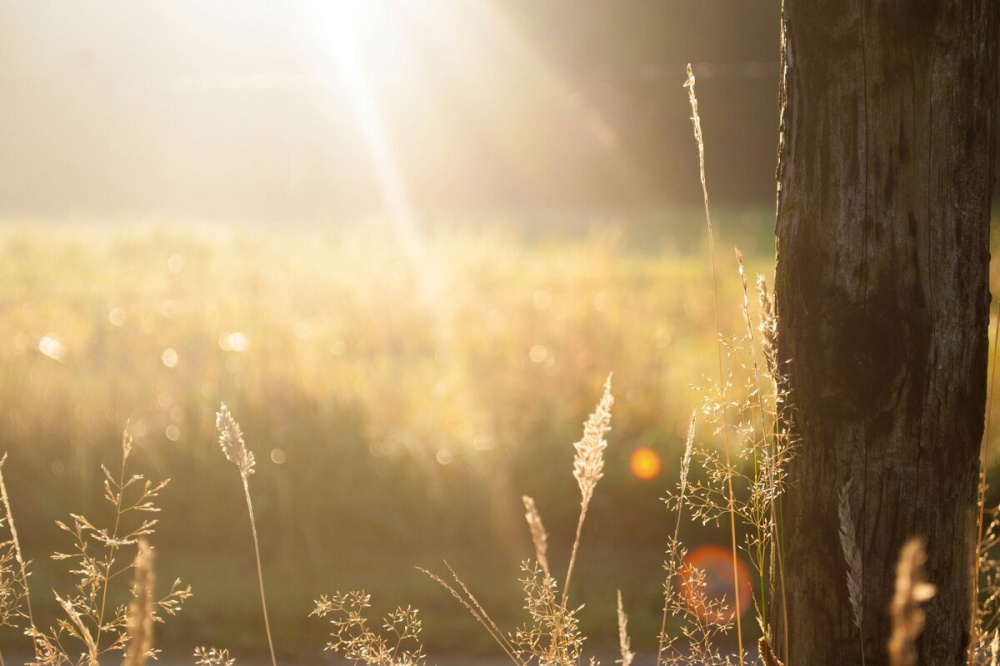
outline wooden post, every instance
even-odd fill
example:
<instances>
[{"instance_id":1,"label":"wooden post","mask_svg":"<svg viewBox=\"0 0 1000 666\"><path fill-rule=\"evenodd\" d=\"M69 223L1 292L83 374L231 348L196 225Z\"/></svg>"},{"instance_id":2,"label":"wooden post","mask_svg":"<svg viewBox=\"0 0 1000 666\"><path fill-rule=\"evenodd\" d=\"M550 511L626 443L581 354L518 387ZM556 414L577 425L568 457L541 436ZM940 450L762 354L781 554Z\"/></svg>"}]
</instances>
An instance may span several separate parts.
<instances>
[{"instance_id":1,"label":"wooden post","mask_svg":"<svg viewBox=\"0 0 1000 666\"><path fill-rule=\"evenodd\" d=\"M861 645L848 597L845 562L838 539L838 492L850 480L848 498L863 562L863 632L866 666L887 664L888 614L897 556L909 536L924 536L928 552L927 579L938 586L920 645L920 664L964 665L969 638L979 462L986 393L990 205L994 179L999 3L995 0L784 0L782 110L778 179L776 288L779 344L791 414L790 430L797 443L781 505L790 644L787 666L861 664ZM775 647L781 648L784 627L774 624Z\"/></svg>"}]
</instances>

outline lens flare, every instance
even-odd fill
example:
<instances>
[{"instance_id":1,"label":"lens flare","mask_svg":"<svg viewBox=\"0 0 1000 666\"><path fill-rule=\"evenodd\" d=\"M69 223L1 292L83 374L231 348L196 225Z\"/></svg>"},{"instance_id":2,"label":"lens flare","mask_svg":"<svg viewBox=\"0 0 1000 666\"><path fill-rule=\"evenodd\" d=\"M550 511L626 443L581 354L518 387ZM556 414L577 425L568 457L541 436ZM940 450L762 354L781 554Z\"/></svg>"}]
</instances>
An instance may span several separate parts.
<instances>
[{"instance_id":1,"label":"lens flare","mask_svg":"<svg viewBox=\"0 0 1000 666\"><path fill-rule=\"evenodd\" d=\"M639 447L634 450L630 458L630 469L632 474L637 478L643 481L648 481L654 479L659 475L661 468L661 461L659 455L653 450L647 447Z\"/></svg>"},{"instance_id":2,"label":"lens flare","mask_svg":"<svg viewBox=\"0 0 1000 666\"><path fill-rule=\"evenodd\" d=\"M685 557L681 572L680 590L689 609L705 622L726 624L735 620L733 555L731 550L715 545L706 545L695 549ZM744 615L751 605L752 590L749 570L741 558L737 558L736 570L739 583L739 616Z\"/></svg>"}]
</instances>

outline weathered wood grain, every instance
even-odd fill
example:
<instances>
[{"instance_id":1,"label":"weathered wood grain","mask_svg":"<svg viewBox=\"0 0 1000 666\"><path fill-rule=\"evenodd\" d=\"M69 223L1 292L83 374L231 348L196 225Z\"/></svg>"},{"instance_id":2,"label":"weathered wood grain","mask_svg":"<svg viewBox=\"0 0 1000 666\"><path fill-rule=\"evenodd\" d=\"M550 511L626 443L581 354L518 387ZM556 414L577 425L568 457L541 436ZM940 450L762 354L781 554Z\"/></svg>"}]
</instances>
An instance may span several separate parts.
<instances>
[{"instance_id":1,"label":"weathered wood grain","mask_svg":"<svg viewBox=\"0 0 1000 666\"><path fill-rule=\"evenodd\" d=\"M974 559L977 481L986 392L990 196L994 182L994 138L997 80L998 4L995 0L852 0L785 0L783 12L784 71L777 218L777 301L780 359L785 362L797 453L789 467L788 490L782 503L790 641L789 666L861 664L860 635L852 620L845 579L845 564L837 541L837 492L847 479L864 567L865 657L868 666L888 663L885 648L889 632L888 610L898 552L906 539L919 534L928 540L928 579L938 586L921 643L921 664L962 664L969 639L970 566Z\"/></svg>"}]
</instances>

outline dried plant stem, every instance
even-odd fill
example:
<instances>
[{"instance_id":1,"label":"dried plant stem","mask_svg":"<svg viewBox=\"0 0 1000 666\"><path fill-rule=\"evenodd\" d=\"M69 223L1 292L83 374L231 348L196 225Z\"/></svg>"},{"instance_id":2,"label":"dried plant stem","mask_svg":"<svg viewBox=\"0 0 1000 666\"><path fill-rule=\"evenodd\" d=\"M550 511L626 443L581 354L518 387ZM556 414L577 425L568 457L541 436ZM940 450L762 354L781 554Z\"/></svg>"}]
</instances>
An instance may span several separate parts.
<instances>
[{"instance_id":1,"label":"dried plant stem","mask_svg":"<svg viewBox=\"0 0 1000 666\"><path fill-rule=\"evenodd\" d=\"M216 425L220 435L219 444L226 458L235 464L240 471L251 527L255 551L258 580L266 633L272 665L276 666L276 659L269 622L263 579L259 541L249 488L248 477L254 473L255 458L252 452L246 447L240 427L225 404L221 404L216 417Z\"/></svg>"},{"instance_id":2,"label":"dried plant stem","mask_svg":"<svg viewBox=\"0 0 1000 666\"><path fill-rule=\"evenodd\" d=\"M23 557L6 486L4 480L2 469L7 457L6 452L0 459L0 501L3 505L14 548L15 560L18 565L24 593L24 598L30 629L33 635L37 633L31 604L30 589L28 583L27 565ZM32 638L36 660L39 656L37 642Z\"/></svg>"},{"instance_id":3,"label":"dried plant stem","mask_svg":"<svg viewBox=\"0 0 1000 666\"><path fill-rule=\"evenodd\" d=\"M712 268L713 293L715 313L717 351L722 401L726 403L726 385L721 334L720 312L718 298L718 286L714 240L714 232L711 220L705 168L704 145L697 100L695 93L695 79L690 63L687 67L687 86L692 112L692 121L699 152L699 165ZM722 413L728 488L728 511L730 518L730 524L734 589L734 614L737 631L737 638L740 664L744 663L744 654L741 619L739 610L741 606L739 584L740 580L737 555L736 516L733 487L728 418L728 411L723 408Z\"/></svg>"},{"instance_id":4,"label":"dried plant stem","mask_svg":"<svg viewBox=\"0 0 1000 666\"><path fill-rule=\"evenodd\" d=\"M518 658L517 651L471 594L468 589L446 561L446 565L451 572L453 577L463 590L469 599L440 577L426 569L420 567L416 568L447 590L473 617L490 635L501 648L509 659L518 666L526 666L526 662Z\"/></svg>"},{"instance_id":5,"label":"dried plant stem","mask_svg":"<svg viewBox=\"0 0 1000 666\"><path fill-rule=\"evenodd\" d=\"M98 618L97 627L96 646L100 644L106 609L107 596L116 547L122 514L121 502L115 502L115 521L109 546L109 552L103 580L101 603ZM132 445L132 441L127 430L123 434L122 449L123 455L118 484L119 489L123 487L125 482L125 467Z\"/></svg>"},{"instance_id":6,"label":"dried plant stem","mask_svg":"<svg viewBox=\"0 0 1000 666\"><path fill-rule=\"evenodd\" d=\"M760 415L760 427L765 447L767 442L766 429L767 425L766 412L763 402L762 388L755 344L754 328L749 307L749 288L741 251L737 247L735 250L743 292L743 301L742 308L748 336L756 394L756 401ZM760 587L759 620L762 628L767 627L767 596L765 570L766 553L762 530L765 520L771 529L772 537L774 533L774 519L766 516L766 503L754 501L758 519L754 521L757 534L757 560L760 567L759 583ZM761 474L756 439L756 428L754 428L751 435L754 439L751 447L753 460L753 479L756 484ZM774 493L775 485L772 467L768 466L767 487ZM751 420L753 420L753 411L751 406Z\"/></svg>"},{"instance_id":7,"label":"dried plant stem","mask_svg":"<svg viewBox=\"0 0 1000 666\"><path fill-rule=\"evenodd\" d=\"M242 480L251 526L255 550L257 574L266 634L272 663L272 666L277 666L276 659L270 627L266 603L258 535L252 505L247 477L243 475Z\"/></svg>"},{"instance_id":8,"label":"dried plant stem","mask_svg":"<svg viewBox=\"0 0 1000 666\"><path fill-rule=\"evenodd\" d=\"M678 542L680 525L683 513L684 497L687 484L687 477L693 450L693 441L695 432L696 412L692 412L689 422L684 455L682 459L680 475L680 490L678 498L678 509L673 538L674 545ZM664 605L659 636L656 666L660 666L663 660L663 654L666 648L666 625L670 604L672 580L672 576L668 575L664 588Z\"/></svg>"},{"instance_id":9,"label":"dried plant stem","mask_svg":"<svg viewBox=\"0 0 1000 666\"><path fill-rule=\"evenodd\" d=\"M636 654L631 650L630 641L627 630L627 616L624 611L623 601L621 591L617 590L617 613L621 659L615 661L623 666L631 666Z\"/></svg>"},{"instance_id":10,"label":"dried plant stem","mask_svg":"<svg viewBox=\"0 0 1000 666\"><path fill-rule=\"evenodd\" d=\"M977 614L979 591L979 565L982 555L982 547L986 485L986 470L989 458L991 439L991 419L996 373L998 345L1000 341L1000 310L998 310L994 327L993 356L986 410L984 438L981 449L980 470L979 509L977 528L976 555L971 569L973 578L971 606L970 612L971 620L971 636L968 657L968 665L973 666L975 658L975 651L978 640L978 629Z\"/></svg>"},{"instance_id":11,"label":"dried plant stem","mask_svg":"<svg viewBox=\"0 0 1000 666\"><path fill-rule=\"evenodd\" d=\"M611 407L614 401L611 391L611 374L606 379L602 396L595 410L584 424L583 438L575 444L576 454L574 461L574 475L581 491L581 509L562 594L562 606L567 604L569 587L588 507L597 483L603 476L603 467L604 463L603 452L607 445L604 435L610 430Z\"/></svg>"},{"instance_id":12,"label":"dried plant stem","mask_svg":"<svg viewBox=\"0 0 1000 666\"><path fill-rule=\"evenodd\" d=\"M857 545L856 530L850 509L849 494L851 483L850 478L842 487L838 494L839 539L847 568L847 574L846 578L850 604L852 609L854 622L860 633L860 640L862 664L865 664L864 639L863 592L863 559L860 549Z\"/></svg>"},{"instance_id":13,"label":"dried plant stem","mask_svg":"<svg viewBox=\"0 0 1000 666\"><path fill-rule=\"evenodd\" d=\"M572 572L574 567L582 532L582 528L586 517L587 505L582 505L570 558L563 590L562 602L565 607L568 598L569 584Z\"/></svg>"}]
</instances>

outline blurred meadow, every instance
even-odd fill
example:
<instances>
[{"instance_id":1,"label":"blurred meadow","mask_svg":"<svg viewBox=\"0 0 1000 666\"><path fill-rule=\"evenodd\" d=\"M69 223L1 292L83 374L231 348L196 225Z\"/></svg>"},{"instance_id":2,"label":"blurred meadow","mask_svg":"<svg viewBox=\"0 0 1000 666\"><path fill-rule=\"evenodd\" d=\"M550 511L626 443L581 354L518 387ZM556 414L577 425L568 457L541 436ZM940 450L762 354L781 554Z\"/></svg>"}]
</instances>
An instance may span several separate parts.
<instances>
[{"instance_id":1,"label":"blurred meadow","mask_svg":"<svg viewBox=\"0 0 1000 666\"><path fill-rule=\"evenodd\" d=\"M614 588L631 598L636 635L655 635L662 599L657 581L669 525L661 496L674 485L690 412L698 406L714 360L710 276L698 211L679 211L663 224L679 234L632 238L627 226L603 223L530 237L512 224L441 226L411 253L389 234L363 230L331 234L219 228L94 229L88 226L12 226L1 233L0 301L3 305L0 357L0 449L12 453L4 469L27 556L35 561L33 581L42 590L56 585L44 556L65 538L53 525L69 513L102 514L99 464L114 465L125 425L136 440L136 465L153 478L169 477L157 540L164 579L181 575L196 591L184 612L163 630L164 645L224 643L235 650L260 650L258 619L247 523L232 467L219 454L213 415L223 400L238 418L260 465L253 484L277 644L292 653L321 647L321 623L303 619L312 598L327 590L361 586L384 604L411 603L425 612L428 649L489 653L488 637L414 565L434 568L445 558L464 574L483 602L514 622L520 606L516 566L532 552L519 497L533 495L551 531L555 554L568 549L579 503L571 472L574 443L609 371L617 398L605 480L595 499L580 561L579 599L595 610L584 619L596 645L614 644ZM727 330L739 333L742 294L734 255L726 252L721 283ZM767 211L720 213L745 248L759 242ZM650 480L630 470L631 454L645 446L663 463ZM748 259L748 270L771 274L773 260L763 251Z\"/></svg>"}]
</instances>

